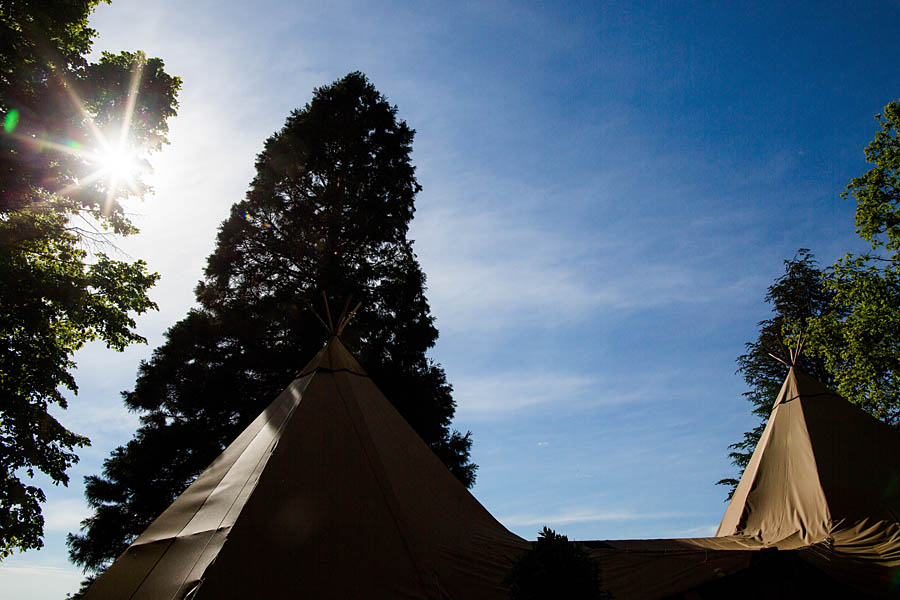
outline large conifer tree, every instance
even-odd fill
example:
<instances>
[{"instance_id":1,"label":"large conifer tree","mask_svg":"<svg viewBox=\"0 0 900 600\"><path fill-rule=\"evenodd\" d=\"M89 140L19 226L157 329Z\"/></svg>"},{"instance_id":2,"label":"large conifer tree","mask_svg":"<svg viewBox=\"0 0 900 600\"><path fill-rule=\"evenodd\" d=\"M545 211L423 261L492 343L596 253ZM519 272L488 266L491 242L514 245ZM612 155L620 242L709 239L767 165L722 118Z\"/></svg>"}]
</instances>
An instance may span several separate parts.
<instances>
[{"instance_id":1,"label":"large conifer tree","mask_svg":"<svg viewBox=\"0 0 900 600\"><path fill-rule=\"evenodd\" d=\"M469 462L470 436L449 429L456 408L442 368L425 357L438 336L424 292L425 278L406 235L419 188L409 156L414 133L363 74L356 72L314 92L313 101L290 115L283 129L268 139L256 162L257 174L244 201L236 204L219 229L218 242L196 292L200 306L167 331L166 340L140 368L134 390L123 395L128 408L142 413L141 426L133 439L104 462L103 475L86 478L86 494L95 514L83 522L82 535L69 535L71 559L89 570L101 570L126 547L296 375L299 369L321 348L328 335L312 308L323 314L322 290L337 313L350 297L363 304L342 337L394 405L453 472L467 487L473 485L476 466Z\"/></svg>"}]
</instances>

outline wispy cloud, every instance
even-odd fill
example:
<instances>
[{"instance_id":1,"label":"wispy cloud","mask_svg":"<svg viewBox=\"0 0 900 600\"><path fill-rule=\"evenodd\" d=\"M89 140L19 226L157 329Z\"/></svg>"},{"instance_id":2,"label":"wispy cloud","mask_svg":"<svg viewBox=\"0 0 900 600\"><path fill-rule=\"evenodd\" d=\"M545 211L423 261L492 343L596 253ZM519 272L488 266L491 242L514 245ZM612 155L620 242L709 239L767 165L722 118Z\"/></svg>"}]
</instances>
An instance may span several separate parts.
<instances>
[{"instance_id":1,"label":"wispy cloud","mask_svg":"<svg viewBox=\"0 0 900 600\"><path fill-rule=\"evenodd\" d=\"M45 517L45 530L48 532L62 532L66 533L79 530L80 522L90 515L90 511L81 500L74 499L69 499L50 501L45 504L43 508L43 513Z\"/></svg>"},{"instance_id":2,"label":"wispy cloud","mask_svg":"<svg viewBox=\"0 0 900 600\"><path fill-rule=\"evenodd\" d=\"M69 580L78 581L81 577L78 573L69 568L32 564L27 564L18 566L8 566L4 565L0 571L4 575L13 575L40 578L49 577L54 579L59 578Z\"/></svg>"},{"instance_id":3,"label":"wispy cloud","mask_svg":"<svg viewBox=\"0 0 900 600\"><path fill-rule=\"evenodd\" d=\"M76 590L83 576L79 569L69 566L57 566L37 564L27 560L21 560L22 555L16 555L6 558L0 568L0 586L3 598L16 599L49 599L57 600Z\"/></svg>"},{"instance_id":4,"label":"wispy cloud","mask_svg":"<svg viewBox=\"0 0 900 600\"><path fill-rule=\"evenodd\" d=\"M419 214L412 228L417 250L428 275L429 297L443 331L487 331L580 321L594 314L614 312L621 314L676 304L706 304L744 295L748 286L756 283L745 278L725 279L701 261L685 261L659 247L650 247L631 232L620 230L614 226L596 227L589 240L577 231L567 231L545 225L539 215L512 216L489 209L468 206L432 208ZM680 235L701 236L703 231L690 231Z\"/></svg>"},{"instance_id":5,"label":"wispy cloud","mask_svg":"<svg viewBox=\"0 0 900 600\"><path fill-rule=\"evenodd\" d=\"M553 403L567 403L583 395L596 381L591 377L575 374L560 374L551 372L539 373L526 373L511 371L506 373L488 375L483 377L465 377L454 380L454 393L458 406L458 413L468 418L494 416L538 405Z\"/></svg>"},{"instance_id":6,"label":"wispy cloud","mask_svg":"<svg viewBox=\"0 0 900 600\"><path fill-rule=\"evenodd\" d=\"M572 509L546 515L522 514L498 517L500 521L509 526L518 527L541 525L555 526L580 523L615 521L655 520L662 519L679 518L690 516L683 513L673 512L636 512L628 510L602 510L581 508L579 509Z\"/></svg>"},{"instance_id":7,"label":"wispy cloud","mask_svg":"<svg viewBox=\"0 0 900 600\"><path fill-rule=\"evenodd\" d=\"M573 409L626 405L634 407L663 400L670 400L674 384L684 375L676 370L659 371L645 374L639 381L627 376L618 379L605 375L580 372L558 372L547 370L537 371L533 369L511 369L504 372L456 377L453 382L458 416L461 420L485 420L505 417L514 412L546 406Z\"/></svg>"}]
</instances>

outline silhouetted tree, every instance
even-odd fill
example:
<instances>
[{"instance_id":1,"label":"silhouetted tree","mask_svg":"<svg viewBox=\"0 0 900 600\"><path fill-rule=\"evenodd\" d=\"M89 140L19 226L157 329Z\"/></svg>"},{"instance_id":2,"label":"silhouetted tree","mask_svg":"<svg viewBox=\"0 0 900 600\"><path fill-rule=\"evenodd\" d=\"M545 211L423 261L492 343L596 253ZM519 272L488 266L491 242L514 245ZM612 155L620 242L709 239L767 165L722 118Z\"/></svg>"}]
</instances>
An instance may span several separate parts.
<instances>
[{"instance_id":1,"label":"silhouetted tree","mask_svg":"<svg viewBox=\"0 0 900 600\"><path fill-rule=\"evenodd\" d=\"M311 308L324 314L321 292L326 290L332 310L337 314L350 297L363 304L342 337L380 387L419 434L464 484L473 485L476 466L469 461L471 437L449 429L455 406L443 369L425 357L438 336L425 295L425 278L406 235L419 188L409 156L414 133L363 74L356 72L315 91L311 103L291 114L282 130L268 139L256 163L257 172L244 201L234 205L219 230L218 242L196 291L200 306L168 330L165 343L140 368L134 390L123 395L128 408L141 413L141 426L133 439L104 462L103 475L86 478L86 495L95 513L83 523L83 535L69 535L71 559L91 571L105 568L297 374L299 369L321 348L328 335Z\"/></svg>"},{"instance_id":2,"label":"silhouetted tree","mask_svg":"<svg viewBox=\"0 0 900 600\"><path fill-rule=\"evenodd\" d=\"M506 579L505 583L510 587L510 600L542 600L554 598L578 600L599 600L610 596L602 591L599 570L584 547L574 542L569 542L566 536L559 534L544 526L532 548L527 549L518 557Z\"/></svg>"},{"instance_id":3,"label":"silhouetted tree","mask_svg":"<svg viewBox=\"0 0 900 600\"><path fill-rule=\"evenodd\" d=\"M823 272L819 270L813 254L807 249L800 249L793 259L784 261L785 271L769 288L765 300L772 305L774 316L759 323L760 332L756 341L746 343L747 352L738 357L739 371L751 389L743 394L753 406L752 411L760 420L759 424L745 433L742 440L729 446L732 463L739 469L738 477L719 480L718 484L729 486L729 500L741 476L748 463L765 427L787 372L787 367L772 356L790 362L787 343L801 332L809 332L812 320L833 311L834 294L826 285ZM833 378L821 357L811 350L807 333L801 361L802 369L827 385L833 385Z\"/></svg>"},{"instance_id":4,"label":"silhouetted tree","mask_svg":"<svg viewBox=\"0 0 900 600\"><path fill-rule=\"evenodd\" d=\"M133 153L135 166L165 142L168 118L174 116L180 80L165 73L161 59L149 59L142 53L103 54L96 64L85 60L96 32L86 25L97 0L3 1L0 5L0 281L0 483L0 560L15 550L41 548L44 522L40 504L46 499L43 490L26 482L40 470L56 484L68 484L67 469L78 460L75 449L89 444L88 439L69 430L47 411L52 403L66 409L65 389L77 393L72 355L88 341L101 340L116 350L145 339L135 332L134 315L156 307L146 293L157 279L140 260L131 263L112 259L101 252L109 245L109 233L124 235L137 233L118 201L125 196L142 196L148 189L137 172L112 174L106 161L111 153ZM127 176L122 186L113 181L119 175Z\"/></svg>"}]
</instances>

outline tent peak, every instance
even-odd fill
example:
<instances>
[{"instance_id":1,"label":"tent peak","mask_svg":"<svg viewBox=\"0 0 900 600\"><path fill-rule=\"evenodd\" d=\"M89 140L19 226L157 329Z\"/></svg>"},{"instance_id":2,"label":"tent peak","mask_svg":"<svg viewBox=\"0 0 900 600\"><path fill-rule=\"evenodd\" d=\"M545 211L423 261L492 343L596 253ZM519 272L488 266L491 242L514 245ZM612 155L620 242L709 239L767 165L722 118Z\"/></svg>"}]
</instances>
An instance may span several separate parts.
<instances>
[{"instance_id":1,"label":"tent peak","mask_svg":"<svg viewBox=\"0 0 900 600\"><path fill-rule=\"evenodd\" d=\"M346 300L342 311L336 323L332 318L329 302L324 288L321 292L327 320L323 319L310 303L307 302L308 306L312 312L327 331L331 337L340 337L347 325L362 305L361 300L348 314L348 310L354 296L349 295Z\"/></svg>"},{"instance_id":2,"label":"tent peak","mask_svg":"<svg viewBox=\"0 0 900 600\"><path fill-rule=\"evenodd\" d=\"M353 355L346 347L339 336L333 334L325 345L306 365L300 372L299 377L305 376L317 371L333 372L344 371L367 377L369 376Z\"/></svg>"},{"instance_id":3,"label":"tent peak","mask_svg":"<svg viewBox=\"0 0 900 600\"><path fill-rule=\"evenodd\" d=\"M797 338L797 344L795 348L787 348L790 363L772 353L768 353L769 356L786 366L790 369L798 366L802 350L804 340L803 337L802 331Z\"/></svg>"}]
</instances>

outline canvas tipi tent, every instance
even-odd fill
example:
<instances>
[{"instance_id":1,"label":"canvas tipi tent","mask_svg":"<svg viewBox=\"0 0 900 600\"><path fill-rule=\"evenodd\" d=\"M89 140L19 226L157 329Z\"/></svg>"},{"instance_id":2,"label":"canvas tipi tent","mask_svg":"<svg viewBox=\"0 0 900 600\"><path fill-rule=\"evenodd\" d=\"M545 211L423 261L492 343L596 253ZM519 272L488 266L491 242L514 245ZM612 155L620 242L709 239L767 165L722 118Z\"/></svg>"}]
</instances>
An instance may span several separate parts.
<instances>
[{"instance_id":1,"label":"canvas tipi tent","mask_svg":"<svg viewBox=\"0 0 900 600\"><path fill-rule=\"evenodd\" d=\"M736 536L781 549L801 548L804 559L843 580L873 591L889 589L900 566L900 437L895 430L827 389L810 376L792 368L784 384L768 424L737 488L717 532L717 536Z\"/></svg>"},{"instance_id":2,"label":"canvas tipi tent","mask_svg":"<svg viewBox=\"0 0 900 600\"><path fill-rule=\"evenodd\" d=\"M499 524L451 474L384 397L338 338L334 336L291 384L112 565L85 594L88 600L112 599L197 600L239 598L506 598L507 592L502 582L515 557L528 544Z\"/></svg>"},{"instance_id":3,"label":"canvas tipi tent","mask_svg":"<svg viewBox=\"0 0 900 600\"><path fill-rule=\"evenodd\" d=\"M792 366L783 385L765 429L720 524L715 538L586 542L599 566L604 584L617 599L682 598L752 598L837 597L870 598L894 596L900 576L900 437L893 429L832 392L811 377Z\"/></svg>"}]
</instances>

